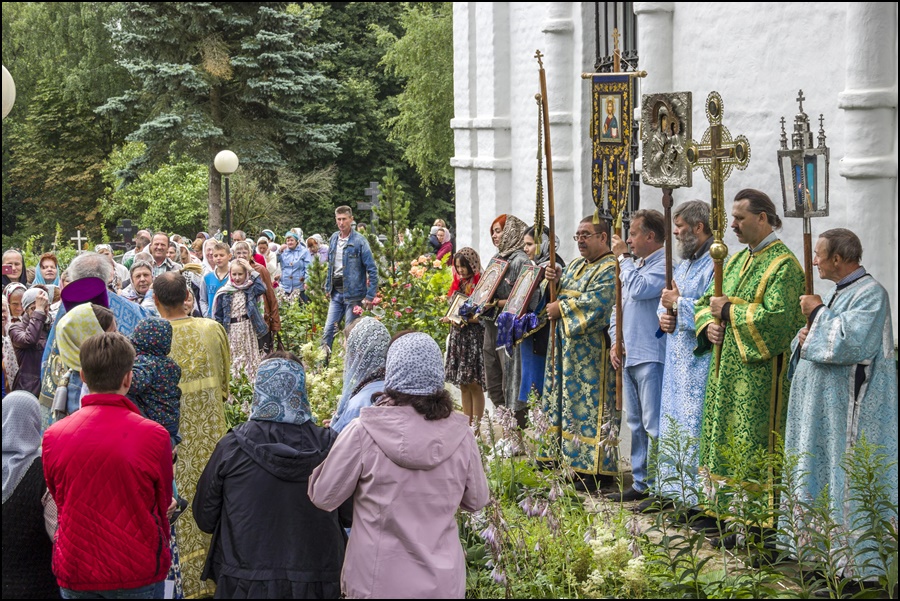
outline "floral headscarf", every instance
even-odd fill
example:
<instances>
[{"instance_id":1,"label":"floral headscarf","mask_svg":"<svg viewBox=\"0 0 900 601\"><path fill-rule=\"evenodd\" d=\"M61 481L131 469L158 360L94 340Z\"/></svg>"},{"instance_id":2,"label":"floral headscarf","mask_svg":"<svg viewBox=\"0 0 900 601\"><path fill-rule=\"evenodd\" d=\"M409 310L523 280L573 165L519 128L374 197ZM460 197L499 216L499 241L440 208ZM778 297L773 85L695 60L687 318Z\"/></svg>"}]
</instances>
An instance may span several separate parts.
<instances>
[{"instance_id":1,"label":"floral headscarf","mask_svg":"<svg viewBox=\"0 0 900 601\"><path fill-rule=\"evenodd\" d=\"M304 370L301 364L288 359L274 358L263 361L258 367L249 419L257 421L269 421L301 425L311 419L311 411L307 396Z\"/></svg>"},{"instance_id":2,"label":"floral headscarf","mask_svg":"<svg viewBox=\"0 0 900 601\"><path fill-rule=\"evenodd\" d=\"M478 253L473 249L469 247L465 247L455 252L452 274L453 272L453 281L449 290L448 296L452 297L457 290L467 295L471 294L482 272L482 267ZM457 258L462 259L469 266L474 274L469 278L461 278L455 267L455 261Z\"/></svg>"},{"instance_id":3,"label":"floral headscarf","mask_svg":"<svg viewBox=\"0 0 900 601\"><path fill-rule=\"evenodd\" d=\"M92 304L88 302L77 306L68 312L62 317L57 325L56 338L62 363L69 369L81 370L80 355L80 347L86 339L93 335L103 333L103 330L94 312Z\"/></svg>"},{"instance_id":4,"label":"floral headscarf","mask_svg":"<svg viewBox=\"0 0 900 601\"><path fill-rule=\"evenodd\" d=\"M506 214L506 222L501 235L498 250L498 255L503 258L510 256L514 251L524 249L524 236L528 226L518 218L511 214Z\"/></svg>"},{"instance_id":5,"label":"floral headscarf","mask_svg":"<svg viewBox=\"0 0 900 601\"><path fill-rule=\"evenodd\" d=\"M370 317L363 317L353 328L348 336L344 367L344 373L342 394L338 404L337 414L341 413L351 398L363 385L379 378L383 379L388 346L391 338L385 326L377 319Z\"/></svg>"},{"instance_id":6,"label":"floral headscarf","mask_svg":"<svg viewBox=\"0 0 900 601\"><path fill-rule=\"evenodd\" d=\"M2 492L2 502L4 503L9 499L35 459L40 455L41 437L41 419L40 406L35 396L28 392L19 390L11 393L2 399L2 473L3 477Z\"/></svg>"}]
</instances>

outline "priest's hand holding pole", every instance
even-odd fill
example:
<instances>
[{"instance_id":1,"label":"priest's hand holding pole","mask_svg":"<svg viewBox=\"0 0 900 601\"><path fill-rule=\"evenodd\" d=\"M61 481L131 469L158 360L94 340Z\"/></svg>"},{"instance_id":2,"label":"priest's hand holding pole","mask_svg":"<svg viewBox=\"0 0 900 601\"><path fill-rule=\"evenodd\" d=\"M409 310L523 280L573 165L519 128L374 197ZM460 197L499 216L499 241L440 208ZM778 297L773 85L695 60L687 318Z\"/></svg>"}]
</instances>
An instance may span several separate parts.
<instances>
[{"instance_id":1,"label":"priest's hand holding pole","mask_svg":"<svg viewBox=\"0 0 900 601\"><path fill-rule=\"evenodd\" d=\"M707 326L707 339L714 345L721 345L724 340L725 325L712 323Z\"/></svg>"}]
</instances>

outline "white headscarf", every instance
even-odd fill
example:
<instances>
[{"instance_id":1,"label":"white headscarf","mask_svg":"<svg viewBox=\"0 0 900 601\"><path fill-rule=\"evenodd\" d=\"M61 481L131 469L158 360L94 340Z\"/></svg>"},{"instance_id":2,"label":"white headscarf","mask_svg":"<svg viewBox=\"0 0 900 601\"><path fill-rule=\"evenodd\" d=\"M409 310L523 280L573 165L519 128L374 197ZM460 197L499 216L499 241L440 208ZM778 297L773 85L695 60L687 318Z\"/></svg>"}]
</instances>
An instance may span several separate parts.
<instances>
[{"instance_id":1,"label":"white headscarf","mask_svg":"<svg viewBox=\"0 0 900 601\"><path fill-rule=\"evenodd\" d=\"M19 390L11 393L2 399L2 457L3 473L2 502L4 503L9 499L35 459L40 455L41 435L41 419L40 406L35 396L28 392Z\"/></svg>"}]
</instances>

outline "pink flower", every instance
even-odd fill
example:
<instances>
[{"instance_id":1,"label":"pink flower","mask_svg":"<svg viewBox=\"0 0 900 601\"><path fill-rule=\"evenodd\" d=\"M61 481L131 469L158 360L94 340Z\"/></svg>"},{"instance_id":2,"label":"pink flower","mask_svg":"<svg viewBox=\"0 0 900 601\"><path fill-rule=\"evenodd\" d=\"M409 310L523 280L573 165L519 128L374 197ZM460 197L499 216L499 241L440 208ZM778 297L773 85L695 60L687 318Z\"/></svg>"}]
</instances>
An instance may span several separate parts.
<instances>
[{"instance_id":1,"label":"pink flower","mask_svg":"<svg viewBox=\"0 0 900 601\"><path fill-rule=\"evenodd\" d=\"M410 265L414 267L418 265L419 263L419 261L414 259L410 263Z\"/></svg>"},{"instance_id":2,"label":"pink flower","mask_svg":"<svg viewBox=\"0 0 900 601\"><path fill-rule=\"evenodd\" d=\"M375 306L379 305L382 301L383 300L382 297L378 296L374 298L372 302L372 305Z\"/></svg>"},{"instance_id":3,"label":"pink flower","mask_svg":"<svg viewBox=\"0 0 900 601\"><path fill-rule=\"evenodd\" d=\"M402 317L402 314L398 311L394 311L394 317L399 319L400 318Z\"/></svg>"},{"instance_id":4,"label":"pink flower","mask_svg":"<svg viewBox=\"0 0 900 601\"><path fill-rule=\"evenodd\" d=\"M412 285L411 283L408 283L404 285L405 290L406 289L411 289Z\"/></svg>"},{"instance_id":5,"label":"pink flower","mask_svg":"<svg viewBox=\"0 0 900 601\"><path fill-rule=\"evenodd\" d=\"M428 257L425 255L421 255L418 259L419 262L424 264L425 263L428 261Z\"/></svg>"},{"instance_id":6,"label":"pink flower","mask_svg":"<svg viewBox=\"0 0 900 601\"><path fill-rule=\"evenodd\" d=\"M432 264L433 267L436 268L441 268L443 265L441 260L435 260Z\"/></svg>"},{"instance_id":7,"label":"pink flower","mask_svg":"<svg viewBox=\"0 0 900 601\"><path fill-rule=\"evenodd\" d=\"M354 307L352 311L354 315L362 315L363 312L363 308L358 305Z\"/></svg>"},{"instance_id":8,"label":"pink flower","mask_svg":"<svg viewBox=\"0 0 900 601\"><path fill-rule=\"evenodd\" d=\"M397 298L396 297L392 297L391 299L391 303L394 304L398 303L397 302Z\"/></svg>"},{"instance_id":9,"label":"pink flower","mask_svg":"<svg viewBox=\"0 0 900 601\"><path fill-rule=\"evenodd\" d=\"M409 314L413 312L413 309L410 307L408 306L404 309L407 314Z\"/></svg>"}]
</instances>

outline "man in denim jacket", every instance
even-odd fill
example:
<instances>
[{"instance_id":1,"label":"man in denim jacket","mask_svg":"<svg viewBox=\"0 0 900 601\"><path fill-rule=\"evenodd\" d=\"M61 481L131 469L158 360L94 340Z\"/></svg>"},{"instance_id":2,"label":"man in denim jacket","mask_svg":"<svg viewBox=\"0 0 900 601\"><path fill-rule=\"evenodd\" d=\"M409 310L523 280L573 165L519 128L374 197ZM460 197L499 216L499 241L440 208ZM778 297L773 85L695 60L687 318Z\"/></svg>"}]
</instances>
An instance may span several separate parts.
<instances>
[{"instance_id":1,"label":"man in denim jacket","mask_svg":"<svg viewBox=\"0 0 900 601\"><path fill-rule=\"evenodd\" d=\"M330 304L323 337L323 344L330 353L337 327L343 317L346 326L358 316L353 311L358 305L368 309L377 292L378 280L377 267L368 242L361 234L352 230L353 215L350 206L340 206L335 210L335 214L338 231L332 235L329 242L328 269L325 290L330 299Z\"/></svg>"}]
</instances>

